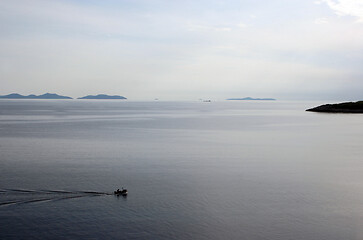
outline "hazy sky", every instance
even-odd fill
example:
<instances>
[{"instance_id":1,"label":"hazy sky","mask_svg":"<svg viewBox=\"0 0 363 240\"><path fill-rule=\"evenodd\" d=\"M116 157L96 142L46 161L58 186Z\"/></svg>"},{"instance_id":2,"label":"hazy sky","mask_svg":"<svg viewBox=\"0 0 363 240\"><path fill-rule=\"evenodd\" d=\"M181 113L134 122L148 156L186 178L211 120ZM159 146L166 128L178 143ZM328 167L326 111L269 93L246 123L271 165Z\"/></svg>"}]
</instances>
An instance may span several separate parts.
<instances>
[{"instance_id":1,"label":"hazy sky","mask_svg":"<svg viewBox=\"0 0 363 240\"><path fill-rule=\"evenodd\" d=\"M274 97L280 99L321 99L354 100L363 99L363 0L244 0L236 1L197 0L41 0L0 0L0 95L16 92L23 94L53 92L74 97L97 93L118 94L137 100L158 98L173 100L186 99L193 100L201 98L222 99L233 97Z\"/></svg>"}]
</instances>

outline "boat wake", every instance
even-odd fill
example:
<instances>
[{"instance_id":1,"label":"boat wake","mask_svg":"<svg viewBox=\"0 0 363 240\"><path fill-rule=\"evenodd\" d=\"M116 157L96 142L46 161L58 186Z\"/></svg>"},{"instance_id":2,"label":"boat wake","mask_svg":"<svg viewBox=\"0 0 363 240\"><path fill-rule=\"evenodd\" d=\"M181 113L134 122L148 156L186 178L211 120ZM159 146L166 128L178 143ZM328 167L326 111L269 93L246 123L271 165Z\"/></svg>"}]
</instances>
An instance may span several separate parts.
<instances>
[{"instance_id":1,"label":"boat wake","mask_svg":"<svg viewBox=\"0 0 363 240\"><path fill-rule=\"evenodd\" d=\"M7 206L12 205L25 204L39 202L54 201L70 199L78 198L100 196L109 195L113 195L115 194L105 192L91 191L76 191L54 190L40 190L18 189L0 189L0 206Z\"/></svg>"}]
</instances>

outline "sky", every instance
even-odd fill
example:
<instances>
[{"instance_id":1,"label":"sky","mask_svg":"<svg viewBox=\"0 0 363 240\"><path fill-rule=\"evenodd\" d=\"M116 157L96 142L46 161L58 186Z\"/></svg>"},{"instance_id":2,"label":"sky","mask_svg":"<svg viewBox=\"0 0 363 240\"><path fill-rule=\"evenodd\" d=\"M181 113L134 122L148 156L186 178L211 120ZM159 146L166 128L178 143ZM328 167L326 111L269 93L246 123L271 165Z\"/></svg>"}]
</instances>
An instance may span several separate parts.
<instances>
[{"instance_id":1,"label":"sky","mask_svg":"<svg viewBox=\"0 0 363 240\"><path fill-rule=\"evenodd\" d=\"M131 100L187 100L208 99L219 100L238 97L271 97L283 100L363 100L363 0L244 0L236 1L198 0L21 0L0 0L0 95L16 92L22 94L41 94L48 92L75 97L100 93L124 96Z\"/></svg>"}]
</instances>

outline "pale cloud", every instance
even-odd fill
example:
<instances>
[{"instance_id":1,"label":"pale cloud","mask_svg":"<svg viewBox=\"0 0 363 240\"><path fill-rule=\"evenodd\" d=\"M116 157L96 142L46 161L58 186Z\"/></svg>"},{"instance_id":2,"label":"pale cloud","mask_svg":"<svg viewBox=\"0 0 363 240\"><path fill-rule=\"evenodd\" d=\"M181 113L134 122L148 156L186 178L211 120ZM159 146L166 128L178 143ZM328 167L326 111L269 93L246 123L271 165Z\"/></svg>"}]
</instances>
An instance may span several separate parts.
<instances>
[{"instance_id":1,"label":"pale cloud","mask_svg":"<svg viewBox=\"0 0 363 240\"><path fill-rule=\"evenodd\" d=\"M232 31L232 28L228 27L215 27L214 30L220 32L227 32Z\"/></svg>"},{"instance_id":2,"label":"pale cloud","mask_svg":"<svg viewBox=\"0 0 363 240\"><path fill-rule=\"evenodd\" d=\"M363 1L361 0L335 0L337 1L329 0L321 0L321 1L326 3L332 10L334 10L337 15L342 16L351 16L357 18L357 22L363 22Z\"/></svg>"},{"instance_id":3,"label":"pale cloud","mask_svg":"<svg viewBox=\"0 0 363 240\"><path fill-rule=\"evenodd\" d=\"M233 28L231 27L222 27L212 26L197 24L188 24L187 27L188 31L203 32L211 31L218 32L229 32L233 30Z\"/></svg>"},{"instance_id":4,"label":"pale cloud","mask_svg":"<svg viewBox=\"0 0 363 240\"><path fill-rule=\"evenodd\" d=\"M243 28L247 27L247 25L243 23L240 23L236 25L238 26L236 27Z\"/></svg>"},{"instance_id":5,"label":"pale cloud","mask_svg":"<svg viewBox=\"0 0 363 240\"><path fill-rule=\"evenodd\" d=\"M326 18L319 18L315 19L314 23L315 21L315 24L327 24L328 23L328 19Z\"/></svg>"},{"instance_id":6,"label":"pale cloud","mask_svg":"<svg viewBox=\"0 0 363 240\"><path fill-rule=\"evenodd\" d=\"M197 24L187 24L187 27L186 27L188 31L206 31L211 30L211 27L205 25Z\"/></svg>"}]
</instances>

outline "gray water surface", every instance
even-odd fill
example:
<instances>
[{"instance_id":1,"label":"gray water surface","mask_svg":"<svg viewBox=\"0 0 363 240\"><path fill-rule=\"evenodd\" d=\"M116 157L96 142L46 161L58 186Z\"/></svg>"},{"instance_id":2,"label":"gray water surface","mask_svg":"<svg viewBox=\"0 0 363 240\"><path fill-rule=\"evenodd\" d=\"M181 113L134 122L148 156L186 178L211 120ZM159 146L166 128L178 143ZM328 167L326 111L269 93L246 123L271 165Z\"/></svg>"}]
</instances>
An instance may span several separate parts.
<instances>
[{"instance_id":1,"label":"gray water surface","mask_svg":"<svg viewBox=\"0 0 363 240\"><path fill-rule=\"evenodd\" d=\"M150 102L71 100L0 100L0 239L254 239L335 240L348 239L363 240L363 114L320 114L303 111L321 103L295 102L250 102L246 101L228 102ZM113 196L112 191L123 186L128 188L129 194L126 198Z\"/></svg>"}]
</instances>

